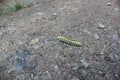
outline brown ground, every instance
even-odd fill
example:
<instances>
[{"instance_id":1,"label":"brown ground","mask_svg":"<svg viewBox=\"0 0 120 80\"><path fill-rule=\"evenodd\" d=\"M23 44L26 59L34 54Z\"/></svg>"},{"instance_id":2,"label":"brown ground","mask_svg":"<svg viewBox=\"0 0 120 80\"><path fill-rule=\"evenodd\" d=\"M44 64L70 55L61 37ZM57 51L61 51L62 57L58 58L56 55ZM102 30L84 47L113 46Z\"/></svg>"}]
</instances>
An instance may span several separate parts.
<instances>
[{"instance_id":1,"label":"brown ground","mask_svg":"<svg viewBox=\"0 0 120 80\"><path fill-rule=\"evenodd\" d=\"M120 22L120 0L112 0L110 6L107 5L108 1L106 0L35 0L28 0L19 2L24 5L30 5L30 7L24 8L20 10L15 12L11 12L6 15L1 15L0 18L0 74L1 80L120 80ZM64 36L70 39L75 40L81 42L81 47L77 47L61 43L57 39L58 36ZM10 6L14 4L14 2L10 2L6 0L6 3L10 5ZM7 7L0 5L2 9ZM102 23L103 27L98 26Z\"/></svg>"}]
</instances>

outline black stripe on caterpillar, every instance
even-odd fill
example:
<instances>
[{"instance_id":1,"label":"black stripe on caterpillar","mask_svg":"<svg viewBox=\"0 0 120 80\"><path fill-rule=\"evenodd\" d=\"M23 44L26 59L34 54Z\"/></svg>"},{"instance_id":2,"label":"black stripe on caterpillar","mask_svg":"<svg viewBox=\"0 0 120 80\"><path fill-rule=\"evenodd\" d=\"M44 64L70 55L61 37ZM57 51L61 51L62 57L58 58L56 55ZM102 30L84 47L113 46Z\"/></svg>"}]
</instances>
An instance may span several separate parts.
<instances>
[{"instance_id":1,"label":"black stripe on caterpillar","mask_svg":"<svg viewBox=\"0 0 120 80\"><path fill-rule=\"evenodd\" d=\"M58 36L57 39L61 42L71 45L80 47L81 45L81 43L79 42L70 40L62 36Z\"/></svg>"}]
</instances>

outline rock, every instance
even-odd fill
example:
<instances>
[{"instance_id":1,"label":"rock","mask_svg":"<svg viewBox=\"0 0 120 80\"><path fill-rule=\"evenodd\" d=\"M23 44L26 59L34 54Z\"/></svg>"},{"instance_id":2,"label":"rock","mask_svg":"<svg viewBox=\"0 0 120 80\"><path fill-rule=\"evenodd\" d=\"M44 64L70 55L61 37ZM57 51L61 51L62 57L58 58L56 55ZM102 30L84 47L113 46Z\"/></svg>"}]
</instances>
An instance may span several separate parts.
<instances>
[{"instance_id":1,"label":"rock","mask_svg":"<svg viewBox=\"0 0 120 80\"><path fill-rule=\"evenodd\" d=\"M103 52L99 53L102 55L105 53Z\"/></svg>"},{"instance_id":2,"label":"rock","mask_svg":"<svg viewBox=\"0 0 120 80\"><path fill-rule=\"evenodd\" d=\"M0 36L4 35L3 34L2 30L1 32L0 30Z\"/></svg>"},{"instance_id":3,"label":"rock","mask_svg":"<svg viewBox=\"0 0 120 80\"><path fill-rule=\"evenodd\" d=\"M83 32L88 33L86 34L92 35L92 34L89 30L85 29L83 29Z\"/></svg>"},{"instance_id":4,"label":"rock","mask_svg":"<svg viewBox=\"0 0 120 80\"><path fill-rule=\"evenodd\" d=\"M8 60L12 60L13 62L11 66L9 66L9 70L6 72L10 73L14 71L16 76L17 73L19 78L20 76L19 77L20 73L25 74L26 74L26 71L29 75L29 76L33 78L35 76L34 72L31 72L39 69L40 69L38 61L38 59L34 53L34 55L29 53L27 50L22 50L24 51L19 51L18 53L18 51L14 54L14 58L12 58L11 54L9 59L9 55L7 58Z\"/></svg>"},{"instance_id":5,"label":"rock","mask_svg":"<svg viewBox=\"0 0 120 80\"><path fill-rule=\"evenodd\" d=\"M70 80L81 80L76 77L74 77Z\"/></svg>"},{"instance_id":6,"label":"rock","mask_svg":"<svg viewBox=\"0 0 120 80\"><path fill-rule=\"evenodd\" d=\"M32 48L36 50L40 50L38 49L44 45L44 43L38 44L40 43L33 45Z\"/></svg>"},{"instance_id":7,"label":"rock","mask_svg":"<svg viewBox=\"0 0 120 80\"><path fill-rule=\"evenodd\" d=\"M6 25L4 21L0 21L0 28L2 27L6 27L4 26Z\"/></svg>"},{"instance_id":8,"label":"rock","mask_svg":"<svg viewBox=\"0 0 120 80\"><path fill-rule=\"evenodd\" d=\"M40 80L52 80L52 78L51 74L47 71L42 75L41 74Z\"/></svg>"},{"instance_id":9,"label":"rock","mask_svg":"<svg viewBox=\"0 0 120 80\"><path fill-rule=\"evenodd\" d=\"M98 33L95 33L94 35L95 39L97 39L98 41L99 37Z\"/></svg>"},{"instance_id":10,"label":"rock","mask_svg":"<svg viewBox=\"0 0 120 80\"><path fill-rule=\"evenodd\" d=\"M110 59L110 60L114 61L118 61L116 60L120 59L118 55L116 53L112 53L109 55Z\"/></svg>"},{"instance_id":11,"label":"rock","mask_svg":"<svg viewBox=\"0 0 120 80\"><path fill-rule=\"evenodd\" d=\"M72 22L72 27L78 27L82 24L80 22Z\"/></svg>"},{"instance_id":12,"label":"rock","mask_svg":"<svg viewBox=\"0 0 120 80\"><path fill-rule=\"evenodd\" d=\"M26 61L24 59L18 58L17 58L14 63L14 66L19 67L25 67L26 65Z\"/></svg>"},{"instance_id":13,"label":"rock","mask_svg":"<svg viewBox=\"0 0 120 80\"><path fill-rule=\"evenodd\" d=\"M108 68L107 71L108 72L112 72L114 69L115 71L115 69L117 65L116 63L111 63Z\"/></svg>"},{"instance_id":14,"label":"rock","mask_svg":"<svg viewBox=\"0 0 120 80\"><path fill-rule=\"evenodd\" d=\"M27 50L24 50L21 52L16 51L17 56L20 58L21 58L25 59L27 55L31 55L30 54Z\"/></svg>"},{"instance_id":15,"label":"rock","mask_svg":"<svg viewBox=\"0 0 120 80\"><path fill-rule=\"evenodd\" d=\"M83 76L86 76L88 73L89 72L85 69L79 69L79 74Z\"/></svg>"},{"instance_id":16,"label":"rock","mask_svg":"<svg viewBox=\"0 0 120 80\"><path fill-rule=\"evenodd\" d=\"M32 78L34 78L36 74L33 73L29 76Z\"/></svg>"},{"instance_id":17,"label":"rock","mask_svg":"<svg viewBox=\"0 0 120 80\"><path fill-rule=\"evenodd\" d=\"M111 2L109 2L108 1L107 6L111 6Z\"/></svg>"},{"instance_id":18,"label":"rock","mask_svg":"<svg viewBox=\"0 0 120 80\"><path fill-rule=\"evenodd\" d=\"M90 63L86 62L85 60L81 60L83 66L86 68L88 67Z\"/></svg>"},{"instance_id":19,"label":"rock","mask_svg":"<svg viewBox=\"0 0 120 80\"><path fill-rule=\"evenodd\" d=\"M12 54L10 54L6 56L6 60L10 60L15 56Z\"/></svg>"},{"instance_id":20,"label":"rock","mask_svg":"<svg viewBox=\"0 0 120 80\"><path fill-rule=\"evenodd\" d=\"M119 9L118 8L114 8L115 11L119 11Z\"/></svg>"},{"instance_id":21,"label":"rock","mask_svg":"<svg viewBox=\"0 0 120 80\"><path fill-rule=\"evenodd\" d=\"M55 67L53 68L58 69L58 66L56 65L53 66Z\"/></svg>"},{"instance_id":22,"label":"rock","mask_svg":"<svg viewBox=\"0 0 120 80\"><path fill-rule=\"evenodd\" d=\"M80 56L84 53L82 51L78 49L79 50L75 50L75 54L76 56Z\"/></svg>"},{"instance_id":23,"label":"rock","mask_svg":"<svg viewBox=\"0 0 120 80\"><path fill-rule=\"evenodd\" d=\"M76 61L79 62L80 60L81 55L82 57L83 52L80 50L75 50L75 52L74 52L76 57Z\"/></svg>"},{"instance_id":24,"label":"rock","mask_svg":"<svg viewBox=\"0 0 120 80\"><path fill-rule=\"evenodd\" d=\"M100 54L102 50L100 47L96 47L94 50L95 55L96 54Z\"/></svg>"},{"instance_id":25,"label":"rock","mask_svg":"<svg viewBox=\"0 0 120 80\"><path fill-rule=\"evenodd\" d=\"M50 17L49 15L49 20L53 20L57 19L57 13L53 13Z\"/></svg>"},{"instance_id":26,"label":"rock","mask_svg":"<svg viewBox=\"0 0 120 80\"><path fill-rule=\"evenodd\" d=\"M21 52L16 51L18 52L16 52L17 56L17 57L13 64L13 65L17 67L17 66L22 67L26 66L26 57L31 54L26 50L25 50Z\"/></svg>"},{"instance_id":27,"label":"rock","mask_svg":"<svg viewBox=\"0 0 120 80\"><path fill-rule=\"evenodd\" d=\"M103 29L106 27L104 25L99 23L98 26L98 28Z\"/></svg>"},{"instance_id":28,"label":"rock","mask_svg":"<svg viewBox=\"0 0 120 80\"><path fill-rule=\"evenodd\" d=\"M103 63L99 62L92 62L89 66L92 68L94 68L100 71L104 71L106 67L105 66Z\"/></svg>"},{"instance_id":29,"label":"rock","mask_svg":"<svg viewBox=\"0 0 120 80\"><path fill-rule=\"evenodd\" d=\"M32 45L37 44L35 43L39 42L39 38L34 38L36 39L32 39L29 44Z\"/></svg>"},{"instance_id":30,"label":"rock","mask_svg":"<svg viewBox=\"0 0 120 80\"><path fill-rule=\"evenodd\" d=\"M79 67L79 65L76 66L72 68L72 69L76 71L77 71L77 70Z\"/></svg>"}]
</instances>

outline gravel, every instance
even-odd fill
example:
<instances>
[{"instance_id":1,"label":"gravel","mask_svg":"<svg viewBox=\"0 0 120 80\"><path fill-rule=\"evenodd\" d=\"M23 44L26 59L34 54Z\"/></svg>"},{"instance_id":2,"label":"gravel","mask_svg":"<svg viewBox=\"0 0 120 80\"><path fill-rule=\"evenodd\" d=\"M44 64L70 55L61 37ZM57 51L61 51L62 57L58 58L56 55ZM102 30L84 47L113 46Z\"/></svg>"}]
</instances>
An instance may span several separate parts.
<instances>
[{"instance_id":1,"label":"gravel","mask_svg":"<svg viewBox=\"0 0 120 80\"><path fill-rule=\"evenodd\" d=\"M120 21L119 4L119 0L110 1L100 0L85 0L87 1L79 0L38 0L38 2L29 7L7 15L1 15L0 18L0 64L0 80L120 80ZM59 42L57 39L58 36L64 36L69 38L69 39L77 41L81 43L81 47L72 46ZM112 5L108 5L109 1Z\"/></svg>"}]
</instances>

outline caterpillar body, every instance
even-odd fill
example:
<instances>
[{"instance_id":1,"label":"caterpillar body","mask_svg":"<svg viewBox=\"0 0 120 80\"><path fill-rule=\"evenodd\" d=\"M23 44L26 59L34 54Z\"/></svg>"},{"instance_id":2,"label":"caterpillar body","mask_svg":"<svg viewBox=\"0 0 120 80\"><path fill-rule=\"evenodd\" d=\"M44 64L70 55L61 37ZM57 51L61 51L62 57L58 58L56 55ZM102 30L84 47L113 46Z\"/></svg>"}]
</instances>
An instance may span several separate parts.
<instances>
[{"instance_id":1,"label":"caterpillar body","mask_svg":"<svg viewBox=\"0 0 120 80\"><path fill-rule=\"evenodd\" d=\"M57 39L61 42L74 46L76 46L80 47L81 45L81 43L79 42L70 40L62 36L58 36Z\"/></svg>"}]
</instances>

